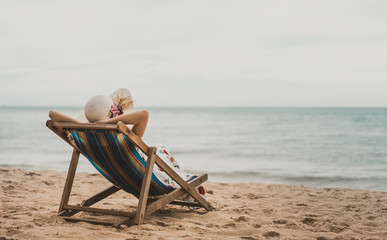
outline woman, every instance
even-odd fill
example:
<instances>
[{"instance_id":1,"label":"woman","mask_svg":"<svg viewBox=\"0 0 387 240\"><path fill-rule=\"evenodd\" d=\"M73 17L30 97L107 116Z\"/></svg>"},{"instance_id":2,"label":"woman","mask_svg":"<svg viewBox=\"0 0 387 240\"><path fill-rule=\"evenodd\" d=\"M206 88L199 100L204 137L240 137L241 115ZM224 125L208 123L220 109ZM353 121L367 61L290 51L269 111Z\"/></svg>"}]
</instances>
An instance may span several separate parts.
<instances>
[{"instance_id":1,"label":"woman","mask_svg":"<svg viewBox=\"0 0 387 240\"><path fill-rule=\"evenodd\" d=\"M116 123L119 121L121 121L127 124L133 125L132 131L137 135L141 137L144 135L146 128L149 116L149 113L145 110L141 110L143 111L138 111L134 112L126 113L113 118L96 121L96 123ZM51 110L49 114L49 116L53 121L58 122L70 122L79 123L82 121L77 120L59 112L52 110Z\"/></svg>"},{"instance_id":2,"label":"woman","mask_svg":"<svg viewBox=\"0 0 387 240\"><path fill-rule=\"evenodd\" d=\"M133 102L130 93L127 89L119 89L109 97L101 95L96 95L89 99L85 106L84 113L87 120L93 123L103 123L112 124L121 121L127 124L133 125L132 130L138 136L143 137L148 123L149 113L145 110L133 112ZM193 176L182 171L172 155L164 146L158 146L156 154L180 175L185 181L189 181ZM163 171L156 166L153 171L156 177L167 185L176 188L180 186ZM49 116L54 122L73 122L78 123L83 122L65 115L57 111L51 110ZM198 189L200 194L205 198L205 190L201 185ZM142 158L146 161L147 157L140 149L136 148Z\"/></svg>"},{"instance_id":3,"label":"woman","mask_svg":"<svg viewBox=\"0 0 387 240\"><path fill-rule=\"evenodd\" d=\"M149 116L149 114L146 110L133 112L133 101L129 90L122 88L116 91L108 97L103 95L97 95L90 98L86 104L84 110L84 116L81 116L77 119L72 118L56 111L50 111L49 116L53 121L62 122L83 122L114 123L121 121L127 124L133 125L132 131L141 137L144 135Z\"/></svg>"}]
</instances>

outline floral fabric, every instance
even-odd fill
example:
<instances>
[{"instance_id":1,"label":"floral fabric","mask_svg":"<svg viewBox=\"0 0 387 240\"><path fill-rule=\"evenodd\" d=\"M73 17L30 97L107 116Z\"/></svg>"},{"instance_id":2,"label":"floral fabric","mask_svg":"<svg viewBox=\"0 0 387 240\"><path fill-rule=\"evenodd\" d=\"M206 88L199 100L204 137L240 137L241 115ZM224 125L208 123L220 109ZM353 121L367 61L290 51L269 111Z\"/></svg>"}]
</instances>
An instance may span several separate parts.
<instances>
[{"instance_id":1,"label":"floral fabric","mask_svg":"<svg viewBox=\"0 0 387 240\"><path fill-rule=\"evenodd\" d=\"M194 175L186 174L185 172L181 170L179 165L175 159L174 158L171 152L167 150L164 146L158 146L157 149L156 154L173 169L182 179L186 181L190 180L193 176ZM180 186L161 169L156 165L154 166L153 172L157 178L165 184L167 185L176 188ZM136 148L142 158L146 161L147 157L140 149Z\"/></svg>"},{"instance_id":2,"label":"floral fabric","mask_svg":"<svg viewBox=\"0 0 387 240\"><path fill-rule=\"evenodd\" d=\"M195 175L188 174L181 170L179 165L175 159L174 158L171 152L167 150L164 146L158 146L156 152L157 156L158 156L172 168L184 181L188 181L192 179ZM170 177L161 169L156 165L154 166L153 172L157 178L165 184L172 187L176 188L181 187ZM203 198L208 199L205 195L205 191L203 186L199 186L198 189L199 193ZM195 200L188 194L186 194L180 198L183 200L189 201L193 202ZM139 153L142 158L146 161L147 157L141 150L136 147L136 149Z\"/></svg>"}]
</instances>

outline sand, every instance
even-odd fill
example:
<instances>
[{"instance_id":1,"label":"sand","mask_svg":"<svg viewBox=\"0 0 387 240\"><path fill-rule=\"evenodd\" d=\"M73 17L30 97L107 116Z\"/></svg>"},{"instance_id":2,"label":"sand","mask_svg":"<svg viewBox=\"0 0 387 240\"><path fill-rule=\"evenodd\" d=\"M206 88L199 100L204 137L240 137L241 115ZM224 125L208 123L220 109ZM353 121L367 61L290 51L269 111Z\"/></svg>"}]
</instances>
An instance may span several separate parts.
<instances>
[{"instance_id":1,"label":"sand","mask_svg":"<svg viewBox=\"0 0 387 240\"><path fill-rule=\"evenodd\" d=\"M320 239L387 239L387 192L328 188L321 189L302 186L272 185L255 183L241 184L206 182L205 186L209 200L216 210L211 212L200 210L192 210L186 207L176 206L167 207L145 219L144 225L116 228L80 222L71 224L56 216L66 173L49 170L36 171L7 168L0 168L1 191L0 196L0 239ZM100 174L80 173L76 177L70 203L74 204L95 193L99 190L110 185ZM132 205L136 203L135 198L121 190L103 202L95 205L99 207L124 210L133 209Z\"/></svg>"}]
</instances>

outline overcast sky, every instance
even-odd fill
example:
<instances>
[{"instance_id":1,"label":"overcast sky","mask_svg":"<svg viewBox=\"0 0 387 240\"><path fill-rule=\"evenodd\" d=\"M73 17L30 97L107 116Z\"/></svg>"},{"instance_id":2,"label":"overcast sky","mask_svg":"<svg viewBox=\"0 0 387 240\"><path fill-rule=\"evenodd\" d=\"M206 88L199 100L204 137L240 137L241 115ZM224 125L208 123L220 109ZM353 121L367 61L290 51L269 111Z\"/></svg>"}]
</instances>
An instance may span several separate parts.
<instances>
[{"instance_id":1,"label":"overcast sky","mask_svg":"<svg viewBox=\"0 0 387 240\"><path fill-rule=\"evenodd\" d=\"M125 87L131 91L136 105L147 106L379 106L387 107L387 1L353 0L258 1L209 1L158 1L9 1L0 1L0 105L58 105L83 106L90 97L97 94L108 95L118 88Z\"/></svg>"}]
</instances>

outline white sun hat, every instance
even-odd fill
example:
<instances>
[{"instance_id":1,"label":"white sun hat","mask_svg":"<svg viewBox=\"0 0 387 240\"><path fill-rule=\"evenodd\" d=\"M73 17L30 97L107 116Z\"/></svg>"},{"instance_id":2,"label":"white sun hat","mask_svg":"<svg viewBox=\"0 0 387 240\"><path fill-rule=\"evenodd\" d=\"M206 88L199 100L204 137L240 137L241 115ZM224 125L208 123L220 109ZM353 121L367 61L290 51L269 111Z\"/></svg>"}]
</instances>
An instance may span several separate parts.
<instances>
[{"instance_id":1,"label":"white sun hat","mask_svg":"<svg viewBox=\"0 0 387 240\"><path fill-rule=\"evenodd\" d=\"M106 96L102 95L98 95L91 97L87 102L85 106L84 111L86 117L89 122L94 122L102 120L105 120L110 118L109 116L111 107L113 104L113 100L110 98Z\"/></svg>"}]
</instances>

